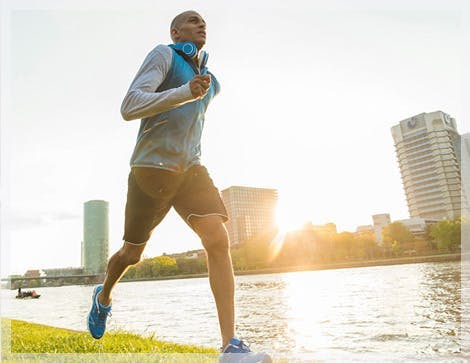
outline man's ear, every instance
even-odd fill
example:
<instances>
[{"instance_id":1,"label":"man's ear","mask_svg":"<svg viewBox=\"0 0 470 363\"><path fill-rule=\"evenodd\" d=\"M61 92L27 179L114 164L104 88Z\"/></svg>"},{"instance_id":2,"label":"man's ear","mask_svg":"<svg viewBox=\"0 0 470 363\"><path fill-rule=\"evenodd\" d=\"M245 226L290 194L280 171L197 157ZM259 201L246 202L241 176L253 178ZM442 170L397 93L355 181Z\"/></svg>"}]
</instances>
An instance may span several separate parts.
<instances>
[{"instance_id":1,"label":"man's ear","mask_svg":"<svg viewBox=\"0 0 470 363\"><path fill-rule=\"evenodd\" d=\"M171 37L173 40L177 40L179 37L179 32L176 28L172 28L170 32Z\"/></svg>"}]
</instances>

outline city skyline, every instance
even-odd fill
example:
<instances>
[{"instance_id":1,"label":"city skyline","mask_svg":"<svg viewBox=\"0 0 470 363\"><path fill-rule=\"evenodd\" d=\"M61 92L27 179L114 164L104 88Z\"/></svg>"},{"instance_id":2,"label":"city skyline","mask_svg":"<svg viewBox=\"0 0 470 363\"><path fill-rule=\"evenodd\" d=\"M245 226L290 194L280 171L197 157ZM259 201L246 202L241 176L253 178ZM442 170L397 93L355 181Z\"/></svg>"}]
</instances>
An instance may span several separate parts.
<instances>
[{"instance_id":1,"label":"city skyline","mask_svg":"<svg viewBox=\"0 0 470 363\"><path fill-rule=\"evenodd\" d=\"M197 7L208 23L209 67L221 82L222 91L208 111L203 140L203 159L220 191L231 185L252 185L280 190L278 221L291 229L308 221L318 224L334 221L340 230L349 230L368 221L371 214L386 212L400 220L408 215L389 129L396 122L421 112L444 111L456 119L461 133L468 131L462 112L460 51L463 35L459 26L458 8L451 3L425 13L405 3L377 5L359 2L353 7L339 2L328 5L296 1L294 9L286 10L281 3L208 3ZM113 7L72 2L60 5L45 1L42 6L32 4L2 13L2 74L2 199L3 203L2 226L2 275L38 265L46 267L79 265L82 200L102 199L110 201L110 253L121 246L128 163L139 123L122 122L119 106L125 91L146 54L157 44L169 42L168 23L181 10L196 7L190 1L158 8L149 2L137 1L131 7L123 2L113 3ZM155 255L199 248L199 241L175 213L171 213L157 229L144 254ZM267 49L287 50L282 58L259 51L259 43ZM266 8L270 9L261 22L254 14ZM229 7L231 18L223 17L221 7ZM246 87L246 80L255 80L256 87ZM235 53L251 57L233 57Z\"/></svg>"},{"instance_id":2,"label":"city skyline","mask_svg":"<svg viewBox=\"0 0 470 363\"><path fill-rule=\"evenodd\" d=\"M410 218L398 220L391 218L390 214L385 213L370 215L370 219L373 221L373 225L357 225L355 231L340 231L358 234L366 232L371 232L375 237L379 247L382 243L382 238L381 233L384 227L391 223L400 222L414 234L422 236L425 231L425 228L428 222L421 218ZM75 275L88 274L98 274L103 273L106 265L102 265L101 271L87 271L84 261L84 241L82 241L81 248L82 256L80 266L57 266L53 268L43 267L25 270L25 274L17 273L11 276L26 276L28 272L35 271L44 271L48 277L47 271L51 272L50 276L58 276L55 270L59 271L70 270L82 270ZM307 228L337 234L336 225L334 221L329 221L322 225L315 225L310 221L305 221L303 225L291 230L282 230L278 223L274 227L279 228L280 235L285 235L291 232L298 232ZM88 222L94 218L103 213L102 209L104 205L106 217L108 212L108 202L100 200L92 200L84 203L85 209L86 210L86 205L92 203L95 210L91 213L96 215L88 218ZM250 186L231 186L225 190L226 192L233 188L237 191L251 189L261 190L265 192L273 192L277 195L276 189L267 189ZM200 248L184 251L165 253L162 255L173 255L184 254L194 250L203 251L204 249L201 244ZM245 232L246 239L235 243L231 241L231 248L254 237L258 234L253 232L250 236ZM92 221L93 226L87 226L86 211L84 215L84 231L96 228L96 222ZM259 235L270 230L258 229ZM106 262L97 257L96 261ZM230 228L226 226L228 231L230 236ZM97 249L93 245L91 249ZM150 258L154 256L146 256ZM4 278L7 276L0 276Z\"/></svg>"}]
</instances>

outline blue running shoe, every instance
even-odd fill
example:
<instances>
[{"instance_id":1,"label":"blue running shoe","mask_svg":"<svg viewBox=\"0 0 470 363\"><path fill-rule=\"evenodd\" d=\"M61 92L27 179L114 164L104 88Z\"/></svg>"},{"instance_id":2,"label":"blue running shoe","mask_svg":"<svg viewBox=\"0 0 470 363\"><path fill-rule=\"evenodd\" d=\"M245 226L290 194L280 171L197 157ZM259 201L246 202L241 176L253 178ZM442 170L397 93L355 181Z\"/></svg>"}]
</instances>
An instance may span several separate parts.
<instances>
[{"instance_id":1,"label":"blue running shoe","mask_svg":"<svg viewBox=\"0 0 470 363\"><path fill-rule=\"evenodd\" d=\"M231 338L228 345L223 349L219 358L219 363L272 363L271 357L266 353L253 353L250 349L243 341L236 338Z\"/></svg>"},{"instance_id":2,"label":"blue running shoe","mask_svg":"<svg viewBox=\"0 0 470 363\"><path fill-rule=\"evenodd\" d=\"M102 285L98 285L94 290L92 298L92 304L90 312L88 316L88 329L94 339L100 339L104 335L106 327L106 321L108 316L111 316L111 305L105 306L101 305L98 301L98 295L101 291L103 287Z\"/></svg>"}]
</instances>

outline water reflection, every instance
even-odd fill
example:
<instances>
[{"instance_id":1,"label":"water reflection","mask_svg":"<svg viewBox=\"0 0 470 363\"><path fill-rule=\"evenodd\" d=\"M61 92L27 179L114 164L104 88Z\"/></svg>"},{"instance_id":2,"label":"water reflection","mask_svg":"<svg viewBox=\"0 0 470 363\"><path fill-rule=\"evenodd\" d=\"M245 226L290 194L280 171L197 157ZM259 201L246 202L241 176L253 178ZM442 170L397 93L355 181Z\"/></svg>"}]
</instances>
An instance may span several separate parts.
<instances>
[{"instance_id":1,"label":"water reflection","mask_svg":"<svg viewBox=\"0 0 470 363\"><path fill-rule=\"evenodd\" d=\"M253 276L248 279L240 279L237 285L237 301L236 310L237 322L236 331L254 346L264 346L268 337L276 350L289 351L293 348L295 341L289 333L287 320L288 308L288 302L285 295L286 284L282 275L271 275Z\"/></svg>"},{"instance_id":2,"label":"water reflection","mask_svg":"<svg viewBox=\"0 0 470 363\"><path fill-rule=\"evenodd\" d=\"M460 269L457 263L430 264L372 267L368 268L290 273L271 277L264 276L265 281L254 281L242 283L238 287L246 293L247 300L241 299L240 311L250 312L239 317L243 330L255 341L260 344L267 340L274 342L282 351L301 355L312 354L316 358L334 356L338 351L361 355L374 352L380 352L393 356L399 352L408 358L425 356L432 357L444 354L450 359L459 353L460 303ZM265 324L267 328L264 332L257 329L258 324ZM269 298L269 312L261 302ZM281 325L272 324L271 318L282 321Z\"/></svg>"},{"instance_id":3,"label":"water reflection","mask_svg":"<svg viewBox=\"0 0 470 363\"><path fill-rule=\"evenodd\" d=\"M417 316L417 320L415 323L418 327L427 332L428 340L428 347L436 352L444 351L448 351L452 352L460 350L459 339L461 332L461 271L460 266L454 266L447 264L435 264L435 265L420 266L421 277L419 293L420 298L415 305L415 312ZM445 337L445 342L441 339Z\"/></svg>"}]
</instances>

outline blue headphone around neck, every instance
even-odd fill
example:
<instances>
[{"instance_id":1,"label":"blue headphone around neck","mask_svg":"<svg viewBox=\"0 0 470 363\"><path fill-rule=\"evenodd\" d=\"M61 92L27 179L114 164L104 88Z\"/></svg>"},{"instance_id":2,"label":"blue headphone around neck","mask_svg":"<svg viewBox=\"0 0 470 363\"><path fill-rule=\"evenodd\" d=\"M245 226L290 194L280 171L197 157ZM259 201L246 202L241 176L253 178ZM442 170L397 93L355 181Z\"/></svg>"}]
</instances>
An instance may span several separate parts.
<instances>
[{"instance_id":1,"label":"blue headphone around neck","mask_svg":"<svg viewBox=\"0 0 470 363\"><path fill-rule=\"evenodd\" d=\"M198 54L198 51L196 45L192 42L179 42L181 43L170 44L169 46L177 51L178 53L183 54L192 59L193 58ZM199 55L200 57L200 65L201 69L203 69L207 63L208 57L208 53L204 51L201 51Z\"/></svg>"},{"instance_id":2,"label":"blue headphone around neck","mask_svg":"<svg viewBox=\"0 0 470 363\"><path fill-rule=\"evenodd\" d=\"M190 58L193 58L198 53L196 45L192 42L179 42L181 43L170 44L169 46L179 52L184 54Z\"/></svg>"}]
</instances>

